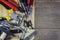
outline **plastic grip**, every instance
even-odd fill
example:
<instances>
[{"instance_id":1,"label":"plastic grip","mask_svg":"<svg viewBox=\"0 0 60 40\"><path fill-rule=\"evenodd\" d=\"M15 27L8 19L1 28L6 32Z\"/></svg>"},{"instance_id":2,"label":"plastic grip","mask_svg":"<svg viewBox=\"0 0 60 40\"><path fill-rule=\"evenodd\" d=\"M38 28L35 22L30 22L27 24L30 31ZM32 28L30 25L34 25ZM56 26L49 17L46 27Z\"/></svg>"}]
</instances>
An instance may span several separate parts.
<instances>
[{"instance_id":1,"label":"plastic grip","mask_svg":"<svg viewBox=\"0 0 60 40\"><path fill-rule=\"evenodd\" d=\"M16 11L18 11L18 8L8 2L4 0L0 0L0 2L2 2L11 8Z\"/></svg>"}]
</instances>

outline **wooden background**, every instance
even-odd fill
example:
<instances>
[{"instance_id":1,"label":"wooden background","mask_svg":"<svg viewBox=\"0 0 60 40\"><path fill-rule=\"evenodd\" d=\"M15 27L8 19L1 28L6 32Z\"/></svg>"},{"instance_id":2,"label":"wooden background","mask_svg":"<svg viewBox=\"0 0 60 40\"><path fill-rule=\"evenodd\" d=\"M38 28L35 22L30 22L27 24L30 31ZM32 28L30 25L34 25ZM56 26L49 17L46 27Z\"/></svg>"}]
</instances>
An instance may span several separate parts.
<instances>
[{"instance_id":1,"label":"wooden background","mask_svg":"<svg viewBox=\"0 0 60 40\"><path fill-rule=\"evenodd\" d=\"M35 36L36 37L35 40L60 40L60 0L56 0L54 1L54 0L51 1L49 0L35 0L35 27L36 27L36 31L38 31L37 35ZM53 1L53 2L52 1Z\"/></svg>"}]
</instances>

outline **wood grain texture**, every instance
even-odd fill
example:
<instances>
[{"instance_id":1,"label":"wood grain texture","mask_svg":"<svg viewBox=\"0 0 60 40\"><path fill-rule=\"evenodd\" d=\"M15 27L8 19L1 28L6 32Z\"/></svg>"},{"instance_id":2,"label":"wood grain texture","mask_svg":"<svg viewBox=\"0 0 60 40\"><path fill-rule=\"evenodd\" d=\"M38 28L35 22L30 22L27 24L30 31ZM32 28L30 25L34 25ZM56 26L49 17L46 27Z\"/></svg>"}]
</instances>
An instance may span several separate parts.
<instances>
[{"instance_id":1,"label":"wood grain texture","mask_svg":"<svg viewBox=\"0 0 60 40\"><path fill-rule=\"evenodd\" d=\"M38 32L37 34L35 40L60 40L60 2L48 2L43 0L37 0L35 1L35 28L36 28L36 30ZM44 2L41 2L41 1L44 1ZM58 1L58 0L55 0ZM60 0L59 1L60 1Z\"/></svg>"}]
</instances>

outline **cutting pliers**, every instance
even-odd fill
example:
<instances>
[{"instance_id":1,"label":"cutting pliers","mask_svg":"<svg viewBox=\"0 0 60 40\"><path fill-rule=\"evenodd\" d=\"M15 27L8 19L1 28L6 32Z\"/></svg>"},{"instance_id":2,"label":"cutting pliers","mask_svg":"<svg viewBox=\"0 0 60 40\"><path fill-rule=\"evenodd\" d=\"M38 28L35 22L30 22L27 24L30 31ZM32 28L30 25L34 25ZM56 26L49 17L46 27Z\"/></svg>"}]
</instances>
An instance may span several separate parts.
<instances>
[{"instance_id":1,"label":"cutting pliers","mask_svg":"<svg viewBox=\"0 0 60 40\"><path fill-rule=\"evenodd\" d=\"M25 12L24 11L24 9L20 7L18 3L17 3L13 0L0 0L0 4L2 4L6 7L8 7L14 10L15 11Z\"/></svg>"}]
</instances>

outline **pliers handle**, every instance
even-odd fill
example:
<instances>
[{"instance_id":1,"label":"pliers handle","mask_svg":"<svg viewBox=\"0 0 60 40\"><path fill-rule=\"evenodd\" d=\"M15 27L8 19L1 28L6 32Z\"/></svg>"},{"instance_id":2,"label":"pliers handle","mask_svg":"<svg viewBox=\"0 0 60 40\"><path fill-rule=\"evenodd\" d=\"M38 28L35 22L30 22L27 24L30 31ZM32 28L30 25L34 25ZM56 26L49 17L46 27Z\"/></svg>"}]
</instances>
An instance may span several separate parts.
<instances>
[{"instance_id":1,"label":"pliers handle","mask_svg":"<svg viewBox=\"0 0 60 40\"><path fill-rule=\"evenodd\" d=\"M7 0L0 0L0 2L1 2L6 5L10 8L14 10L15 11L25 12L24 9L19 6L20 5L15 2L16 1L10 0L11 1Z\"/></svg>"},{"instance_id":2,"label":"pliers handle","mask_svg":"<svg viewBox=\"0 0 60 40\"><path fill-rule=\"evenodd\" d=\"M9 0L7 1L16 6L18 6L20 5L13 0Z\"/></svg>"},{"instance_id":3,"label":"pliers handle","mask_svg":"<svg viewBox=\"0 0 60 40\"><path fill-rule=\"evenodd\" d=\"M5 4L9 7L16 11L18 11L18 8L13 5L7 1L5 0L0 0L0 2L4 3Z\"/></svg>"}]
</instances>

